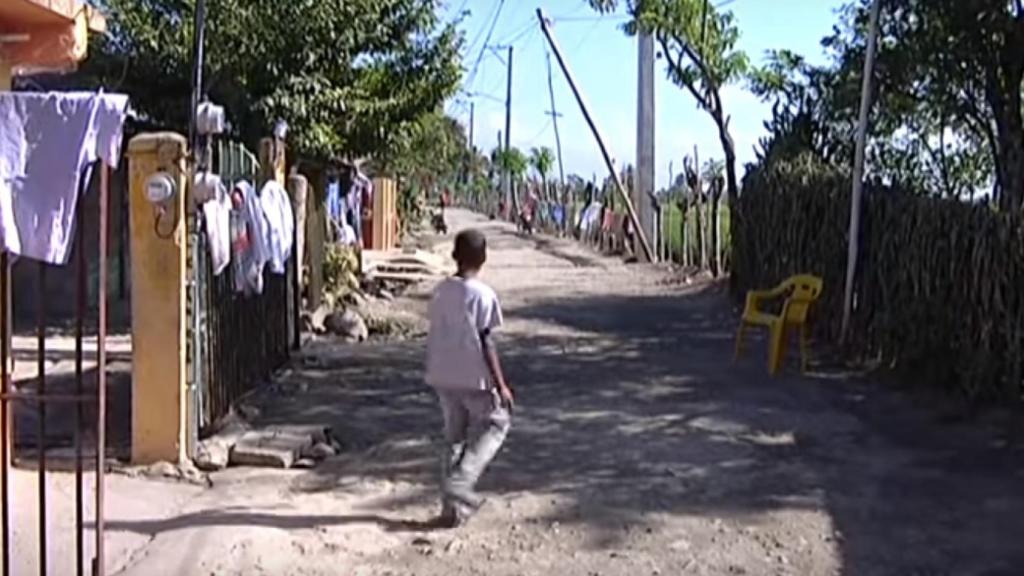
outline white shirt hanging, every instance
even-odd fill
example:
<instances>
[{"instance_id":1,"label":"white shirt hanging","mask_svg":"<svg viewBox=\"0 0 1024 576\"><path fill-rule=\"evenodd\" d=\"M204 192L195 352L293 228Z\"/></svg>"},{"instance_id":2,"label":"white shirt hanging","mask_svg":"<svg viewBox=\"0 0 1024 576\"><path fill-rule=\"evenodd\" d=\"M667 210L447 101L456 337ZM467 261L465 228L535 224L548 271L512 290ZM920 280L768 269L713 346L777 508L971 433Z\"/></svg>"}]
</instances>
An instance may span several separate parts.
<instances>
[{"instance_id":1,"label":"white shirt hanging","mask_svg":"<svg viewBox=\"0 0 1024 576\"><path fill-rule=\"evenodd\" d=\"M284 274L286 270L285 264L290 257L293 248L294 216L290 200L284 188L276 180L270 180L264 186L260 195L260 202L267 221L267 234L266 245L269 249L269 263L271 271L276 274Z\"/></svg>"},{"instance_id":2,"label":"white shirt hanging","mask_svg":"<svg viewBox=\"0 0 1024 576\"><path fill-rule=\"evenodd\" d=\"M227 267L230 262L231 246L230 221L232 205L230 198L223 184L218 180L213 192L213 197L203 203L202 208L204 214L207 239L214 276L219 276Z\"/></svg>"},{"instance_id":3,"label":"white shirt hanging","mask_svg":"<svg viewBox=\"0 0 1024 576\"><path fill-rule=\"evenodd\" d=\"M85 168L100 159L113 168L117 167L121 149L123 127L127 112L128 97L123 95L87 93L0 93L0 241L3 248L14 254L61 265L66 263L69 254L80 187L88 174Z\"/></svg>"},{"instance_id":4,"label":"white shirt hanging","mask_svg":"<svg viewBox=\"0 0 1024 576\"><path fill-rule=\"evenodd\" d=\"M263 293L263 270L266 264L270 259L270 250L267 243L269 236L267 220L262 207L260 199L249 182L244 181L236 184L235 189L242 194L242 201L240 211L241 220L246 229L247 241L245 248L236 256L240 258L238 270L235 279L236 291L250 295Z\"/></svg>"}]
</instances>

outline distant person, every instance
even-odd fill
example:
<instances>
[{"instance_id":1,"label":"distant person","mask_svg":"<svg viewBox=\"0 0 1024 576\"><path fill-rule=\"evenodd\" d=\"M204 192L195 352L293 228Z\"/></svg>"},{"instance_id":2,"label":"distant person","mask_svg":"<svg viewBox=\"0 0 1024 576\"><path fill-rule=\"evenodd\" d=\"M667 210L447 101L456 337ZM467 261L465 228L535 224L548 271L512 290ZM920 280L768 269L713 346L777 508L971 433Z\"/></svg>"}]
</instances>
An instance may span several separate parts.
<instances>
[{"instance_id":1,"label":"distant person","mask_svg":"<svg viewBox=\"0 0 1024 576\"><path fill-rule=\"evenodd\" d=\"M487 258L486 238L478 230L464 230L456 236L453 256L457 263L458 274L441 282L435 291L429 309L430 326L427 343L426 381L438 393L444 421L444 442L442 454L442 511L438 523L443 527L455 528L461 525L479 509L484 500L474 491L477 481L501 448L510 426L514 395L504 377L498 354L492 342L492 332L504 323L496 292L477 278Z\"/></svg>"}]
</instances>

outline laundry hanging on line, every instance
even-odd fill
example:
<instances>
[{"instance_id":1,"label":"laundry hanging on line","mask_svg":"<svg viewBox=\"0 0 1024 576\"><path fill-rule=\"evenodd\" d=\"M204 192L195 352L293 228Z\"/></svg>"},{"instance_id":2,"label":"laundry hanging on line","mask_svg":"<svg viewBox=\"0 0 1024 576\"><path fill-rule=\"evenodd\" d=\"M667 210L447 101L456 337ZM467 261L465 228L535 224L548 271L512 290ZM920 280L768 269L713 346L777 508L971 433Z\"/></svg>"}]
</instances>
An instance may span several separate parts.
<instances>
[{"instance_id":1,"label":"laundry hanging on line","mask_svg":"<svg viewBox=\"0 0 1024 576\"><path fill-rule=\"evenodd\" d=\"M82 181L90 176L89 166L100 160L112 168L118 167L121 150L123 129L128 107L128 97L124 95L89 93L19 93L0 93L0 236L1 248L13 254L59 265L66 264L74 235L75 217Z\"/></svg>"},{"instance_id":2,"label":"laundry hanging on line","mask_svg":"<svg viewBox=\"0 0 1024 576\"><path fill-rule=\"evenodd\" d=\"M203 205L206 232L215 275L219 275L230 264L233 271L235 292L247 295L262 294L264 285L263 272L268 265L272 274L282 275L286 273L286 264L294 249L294 214L290 199L285 190L278 182L272 180L266 183L258 194L249 181L236 182L229 196L223 198L217 195ZM230 262L222 259L225 253Z\"/></svg>"}]
</instances>

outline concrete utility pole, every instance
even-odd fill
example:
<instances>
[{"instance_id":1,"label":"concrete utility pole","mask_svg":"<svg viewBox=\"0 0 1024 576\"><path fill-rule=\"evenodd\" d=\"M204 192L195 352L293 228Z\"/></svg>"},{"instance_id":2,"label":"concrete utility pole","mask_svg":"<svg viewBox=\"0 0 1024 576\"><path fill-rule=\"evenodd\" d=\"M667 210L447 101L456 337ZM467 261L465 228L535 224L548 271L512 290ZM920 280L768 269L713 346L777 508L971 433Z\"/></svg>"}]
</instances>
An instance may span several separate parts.
<instances>
[{"instance_id":1,"label":"concrete utility pole","mask_svg":"<svg viewBox=\"0 0 1024 576\"><path fill-rule=\"evenodd\" d=\"M654 47L653 35L641 33L638 37L638 82L637 117L637 141L636 164L633 191L633 200L637 208L641 227L650 238L656 238L655 217L652 196L655 190L655 142Z\"/></svg>"},{"instance_id":2,"label":"concrete utility pole","mask_svg":"<svg viewBox=\"0 0 1024 576\"><path fill-rule=\"evenodd\" d=\"M547 74L551 108L549 115L551 116L555 136L557 157L559 168L560 184L564 190L565 185L565 178L562 151L557 119L562 116L557 112L554 95L550 55L549 53L547 56Z\"/></svg>"},{"instance_id":3,"label":"concrete utility pole","mask_svg":"<svg viewBox=\"0 0 1024 576\"><path fill-rule=\"evenodd\" d=\"M553 87L550 53L548 53L546 58L548 83L551 107L549 114L552 120L556 144L556 149L559 171L559 193L556 201L560 201L562 206L563 221L562 232L567 231L569 226L569 206L570 202L566 186L563 159L560 137L557 120L561 116L556 109Z\"/></svg>"},{"instance_id":4,"label":"concrete utility pole","mask_svg":"<svg viewBox=\"0 0 1024 576\"><path fill-rule=\"evenodd\" d=\"M643 256L649 261L653 260L652 248L647 239L647 231L639 225L638 218L632 202L623 185L598 128L590 112L554 37L542 10L538 8L536 12L543 32L551 47L569 85L600 149L607 168L619 192L639 241L643 250Z\"/></svg>"},{"instance_id":5,"label":"concrete utility pole","mask_svg":"<svg viewBox=\"0 0 1024 576\"><path fill-rule=\"evenodd\" d=\"M874 65L877 49L877 42L881 5L881 0L874 0L871 10L867 52L864 66L858 126L856 140L855 162L854 166L849 231L847 272L845 286L843 315L840 341L845 344L852 314L854 284L857 270L857 262L859 255L859 243L866 141L870 108L872 103L871 95Z\"/></svg>"},{"instance_id":6,"label":"concrete utility pole","mask_svg":"<svg viewBox=\"0 0 1024 576\"><path fill-rule=\"evenodd\" d=\"M470 102L470 111L469 134L469 142L470 150L475 153L474 139L475 121L475 102Z\"/></svg>"},{"instance_id":7,"label":"concrete utility pole","mask_svg":"<svg viewBox=\"0 0 1024 576\"><path fill-rule=\"evenodd\" d=\"M513 46L508 46L507 79L506 113L504 150L507 155L511 148L511 120L512 98ZM512 175L510 171L510 167L506 165L504 172L504 194L506 206L514 209L517 215L515 196L512 189Z\"/></svg>"}]
</instances>

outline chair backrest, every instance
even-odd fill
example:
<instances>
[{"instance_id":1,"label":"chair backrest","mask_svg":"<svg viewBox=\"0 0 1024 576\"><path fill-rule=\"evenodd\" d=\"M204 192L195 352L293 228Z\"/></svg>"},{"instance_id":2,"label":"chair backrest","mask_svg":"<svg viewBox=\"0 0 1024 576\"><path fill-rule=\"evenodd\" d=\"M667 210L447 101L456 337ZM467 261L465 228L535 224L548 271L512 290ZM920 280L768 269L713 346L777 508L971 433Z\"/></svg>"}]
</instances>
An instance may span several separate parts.
<instances>
[{"instance_id":1,"label":"chair backrest","mask_svg":"<svg viewBox=\"0 0 1024 576\"><path fill-rule=\"evenodd\" d=\"M783 284L788 287L789 295L785 303L783 314L786 322L797 323L805 323L810 306L820 297L823 289L823 279L812 275L796 275L785 280Z\"/></svg>"}]
</instances>

